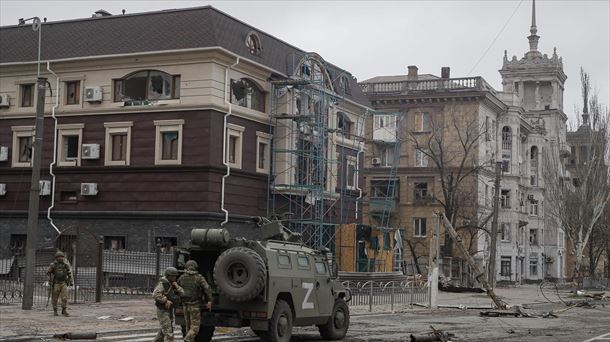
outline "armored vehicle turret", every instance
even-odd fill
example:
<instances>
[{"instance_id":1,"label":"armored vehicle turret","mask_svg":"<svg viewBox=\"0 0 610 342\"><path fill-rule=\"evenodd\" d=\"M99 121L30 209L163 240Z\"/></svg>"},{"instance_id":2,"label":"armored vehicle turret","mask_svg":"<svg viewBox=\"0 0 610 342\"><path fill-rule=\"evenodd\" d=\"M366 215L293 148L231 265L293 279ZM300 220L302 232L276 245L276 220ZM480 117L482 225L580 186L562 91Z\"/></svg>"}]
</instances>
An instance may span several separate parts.
<instances>
[{"instance_id":1,"label":"armored vehicle turret","mask_svg":"<svg viewBox=\"0 0 610 342\"><path fill-rule=\"evenodd\" d=\"M293 326L317 325L323 338L329 340L340 340L346 335L349 325L349 310L347 303L351 298L351 294L338 280L329 253L309 248L300 242L300 234L293 233L277 221L260 220L260 225L262 240L231 239L225 229L193 229L190 246L176 249L174 261L177 268L182 270L187 260L197 260L200 273L206 277L213 290L213 302L211 311L202 306L202 324L196 341L211 341L215 327L249 327L264 341L290 342ZM178 306L176 312L176 323L184 327L184 315Z\"/></svg>"}]
</instances>

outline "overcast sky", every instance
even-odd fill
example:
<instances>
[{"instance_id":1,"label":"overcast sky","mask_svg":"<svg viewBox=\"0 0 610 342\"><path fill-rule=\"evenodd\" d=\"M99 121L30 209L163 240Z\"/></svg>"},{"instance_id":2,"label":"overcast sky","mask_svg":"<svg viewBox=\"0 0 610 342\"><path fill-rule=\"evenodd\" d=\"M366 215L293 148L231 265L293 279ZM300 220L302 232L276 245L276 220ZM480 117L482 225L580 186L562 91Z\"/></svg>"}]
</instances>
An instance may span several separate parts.
<instances>
[{"instance_id":1,"label":"overcast sky","mask_svg":"<svg viewBox=\"0 0 610 342\"><path fill-rule=\"evenodd\" d=\"M482 76L497 89L501 89L501 79L497 70L501 68L504 50L508 50L509 59L515 54L520 59L528 49L528 37L531 18L531 0L479 1L306 1L82 1L52 1L0 0L0 26L14 25L20 17L44 16L50 21L89 17L95 10L104 9L114 14L120 14L123 8L128 13L177 8L211 5L255 27L302 49L319 53L324 59L349 71L361 81L379 75L396 75L406 73L407 65L418 65L420 73L440 74L440 67L450 66L452 77ZM598 90L601 102L610 105L610 0L582 1L539 0L536 4L538 34L540 38L539 50L551 56L555 46L564 63L564 71L568 77L565 87L564 110L573 121L575 104L580 106L579 70L581 66L591 74L593 85Z\"/></svg>"}]
</instances>

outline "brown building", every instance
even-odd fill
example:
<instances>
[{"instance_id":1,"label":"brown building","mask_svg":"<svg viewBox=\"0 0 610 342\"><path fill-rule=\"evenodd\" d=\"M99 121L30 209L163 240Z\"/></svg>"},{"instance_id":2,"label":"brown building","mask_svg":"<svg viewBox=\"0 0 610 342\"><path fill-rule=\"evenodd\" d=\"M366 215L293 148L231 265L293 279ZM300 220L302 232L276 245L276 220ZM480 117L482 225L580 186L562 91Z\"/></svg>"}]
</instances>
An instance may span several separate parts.
<instances>
[{"instance_id":1,"label":"brown building","mask_svg":"<svg viewBox=\"0 0 610 342\"><path fill-rule=\"evenodd\" d=\"M170 246L187 242L192 227L227 225L233 235L252 237L257 235L251 216L281 215L288 212L301 220L297 226L306 229L357 221L353 207L358 194L357 154L363 148L355 138L369 103L350 73L323 60L321 56L301 50L209 6L135 14L111 15L105 12L91 18L42 23L42 75L50 81L46 96L42 176L41 213L52 220L40 220L41 245L49 245L57 235L54 228L74 234L77 228L103 238L107 248L150 250L157 241ZM29 26L7 26L0 28L0 93L7 101L0 105L0 247L18 249L25 240L35 108L37 33ZM303 190L304 177L312 168L312 158L302 158L314 149L329 154L324 160L316 159L315 169L322 173L316 189L324 201ZM296 119L278 120L280 114L294 115L296 108L303 108L306 94L309 111L302 113L299 127ZM314 223L303 224L312 205L328 214ZM327 211L330 201L344 203L340 211ZM297 143L309 142L297 152ZM302 206L285 205L299 200Z\"/></svg>"}]
</instances>

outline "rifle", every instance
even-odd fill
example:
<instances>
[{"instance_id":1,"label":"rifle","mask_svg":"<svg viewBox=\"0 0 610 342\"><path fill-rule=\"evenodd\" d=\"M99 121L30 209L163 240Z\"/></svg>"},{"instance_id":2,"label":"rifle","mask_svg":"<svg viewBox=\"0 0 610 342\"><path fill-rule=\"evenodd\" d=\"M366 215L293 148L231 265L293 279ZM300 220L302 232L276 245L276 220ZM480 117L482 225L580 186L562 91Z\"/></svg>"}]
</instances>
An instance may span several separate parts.
<instances>
[{"instance_id":1,"label":"rifle","mask_svg":"<svg viewBox=\"0 0 610 342\"><path fill-rule=\"evenodd\" d=\"M50 300L51 294L53 290L54 286L54 277L50 277L49 280L49 287L46 304L45 308L48 308L48 305Z\"/></svg>"}]
</instances>

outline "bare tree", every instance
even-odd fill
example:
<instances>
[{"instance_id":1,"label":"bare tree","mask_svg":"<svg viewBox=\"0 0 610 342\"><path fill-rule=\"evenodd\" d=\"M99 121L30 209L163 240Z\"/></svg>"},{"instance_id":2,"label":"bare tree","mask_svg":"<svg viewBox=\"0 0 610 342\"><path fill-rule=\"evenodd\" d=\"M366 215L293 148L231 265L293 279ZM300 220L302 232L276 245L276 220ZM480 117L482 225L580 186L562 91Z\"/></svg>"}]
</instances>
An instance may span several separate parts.
<instances>
[{"instance_id":1,"label":"bare tree","mask_svg":"<svg viewBox=\"0 0 610 342\"><path fill-rule=\"evenodd\" d=\"M443 208L446 216L453 226L459 229L471 231L467 228L479 228L478 223L476 204L478 195L476 190L477 175L485 168L491 166L491 160L480 160L479 151L481 140L491 131L488 125L480 123L478 111L474 110L458 111L456 107L444 112L442 117L432 117L429 124L429 133L424 133L413 131L408 131L405 140L415 148L415 153L425 157L429 166L434 167L440 181L441 196L435 199ZM445 238L446 253L452 255L452 241L447 234ZM475 234L471 233L470 238L472 244ZM490 138L495 139L495 135Z\"/></svg>"},{"instance_id":2,"label":"bare tree","mask_svg":"<svg viewBox=\"0 0 610 342\"><path fill-rule=\"evenodd\" d=\"M544 181L547 194L545 208L546 212L559 223L570 243L571 252L575 255L574 272L580 272L582 266L585 250L610 198L610 188L608 184L607 150L609 114L607 109L598 103L596 95L591 96L589 75L581 68L581 76L583 100L583 122L577 131L580 147L578 160L571 168L570 174L563 174L559 171L564 169L562 160L553 153L545 153L544 158Z\"/></svg>"}]
</instances>

